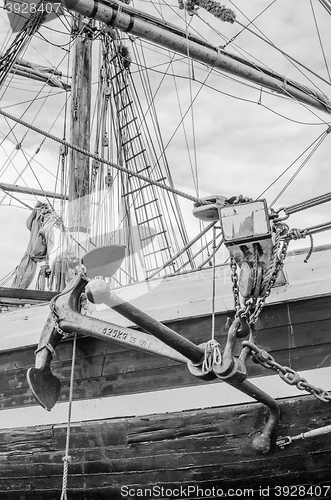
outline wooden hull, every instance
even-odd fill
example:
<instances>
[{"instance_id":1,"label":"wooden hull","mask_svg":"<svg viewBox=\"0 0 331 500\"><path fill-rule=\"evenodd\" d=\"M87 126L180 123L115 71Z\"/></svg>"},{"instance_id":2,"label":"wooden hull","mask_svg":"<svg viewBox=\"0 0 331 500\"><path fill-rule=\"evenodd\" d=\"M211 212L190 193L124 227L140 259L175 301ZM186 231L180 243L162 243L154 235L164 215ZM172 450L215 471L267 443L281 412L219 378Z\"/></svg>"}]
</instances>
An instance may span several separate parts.
<instances>
[{"instance_id":1,"label":"wooden hull","mask_svg":"<svg viewBox=\"0 0 331 500\"><path fill-rule=\"evenodd\" d=\"M170 490L191 488L190 498L208 498L208 489L254 490L254 498L258 498L260 489L270 489L269 497L274 498L272 491L275 486L305 485L308 491L309 485L323 485L323 492L330 485L331 451L331 440L325 436L295 443L282 450L274 446L268 455L257 455L250 446L253 433L258 432L267 414L260 404L252 404L177 413L86 422L72 425L71 437L71 463L69 468L68 489L68 499L120 499L130 494L130 498L139 498L139 491L156 488ZM62 483L63 457L65 445L66 425L56 425L25 429L18 429L1 433L1 455L7 454L5 462L1 461L1 499L6 500L34 500L59 499ZM293 434L330 422L330 410L309 396L281 401L282 420L277 434ZM205 491L204 497L198 492L197 487ZM318 498L316 494L300 498ZM158 498L154 496L144 495L148 498Z\"/></svg>"},{"instance_id":2,"label":"wooden hull","mask_svg":"<svg viewBox=\"0 0 331 500\"><path fill-rule=\"evenodd\" d=\"M255 498L283 493L277 486L304 485L308 494L299 498L331 497L331 434L297 441L282 449L275 445L277 436L292 436L331 424L331 406L285 383L272 371L250 361L248 365L249 380L278 400L281 408L281 421L273 437L271 452L260 456L251 446L253 437L261 431L268 415L268 409L222 381L203 382L190 374L185 365L123 346L86 337L78 339L77 349L70 447L71 462L69 466L68 499L167 498L211 498L210 490L251 490L245 495ZM52 372L61 379L62 387L59 402L50 413L37 406L26 381L26 369L34 365L34 352L38 338L39 315L47 317L48 309L44 308L3 315L2 333L4 337L11 323L14 329L11 347L2 346L0 353L1 388L0 403L0 499L59 499L61 490L72 348L72 340L62 341L57 348L57 357L52 363ZM259 331L257 344L271 353L280 364L290 366L316 386L331 390L331 291L324 265L319 267L316 255L309 268L305 268L308 280L302 296L291 288L278 291L275 301L264 308L258 323ZM169 304L157 290L151 291L150 309L154 300L163 307L154 313L173 329L198 344L210 338L211 322L204 296L205 280L192 285L181 306L171 312ZM227 306L228 282L226 292L219 293L218 300L222 302L216 317L216 332L220 344L224 346L227 332L225 326L227 316L233 314ZM31 340L20 347L15 342L24 338L23 326L29 333ZM202 295L201 303L190 296L195 285ZM111 318L112 313L103 310L92 313L100 317ZM322 293L307 294L308 286L314 287ZM173 282L168 280L168 286L174 301ZM190 314L186 313L189 301L194 304ZM37 325L35 334L31 322L34 316ZM308 490L321 485L324 489Z\"/></svg>"}]
</instances>

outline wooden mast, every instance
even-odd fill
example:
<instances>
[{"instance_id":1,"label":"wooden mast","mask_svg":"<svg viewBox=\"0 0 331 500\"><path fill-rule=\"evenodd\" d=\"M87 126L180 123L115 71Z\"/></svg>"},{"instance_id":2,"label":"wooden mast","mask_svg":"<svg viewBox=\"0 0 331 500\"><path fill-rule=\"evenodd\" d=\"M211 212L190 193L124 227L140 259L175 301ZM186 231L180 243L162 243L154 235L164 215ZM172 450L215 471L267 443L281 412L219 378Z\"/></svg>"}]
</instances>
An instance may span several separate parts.
<instances>
[{"instance_id":1,"label":"wooden mast","mask_svg":"<svg viewBox=\"0 0 331 500\"><path fill-rule=\"evenodd\" d=\"M90 151L90 119L91 97L92 53L92 40L89 29L83 21L83 15L74 15L74 22L73 35L77 36L75 43L75 50L72 65L72 90L71 113L71 126L70 130L71 138L71 143L77 145L85 150ZM86 233L89 226L89 188L90 158L76 151L71 149L70 154L69 189L69 219L68 226L70 231L81 232Z\"/></svg>"}]
</instances>

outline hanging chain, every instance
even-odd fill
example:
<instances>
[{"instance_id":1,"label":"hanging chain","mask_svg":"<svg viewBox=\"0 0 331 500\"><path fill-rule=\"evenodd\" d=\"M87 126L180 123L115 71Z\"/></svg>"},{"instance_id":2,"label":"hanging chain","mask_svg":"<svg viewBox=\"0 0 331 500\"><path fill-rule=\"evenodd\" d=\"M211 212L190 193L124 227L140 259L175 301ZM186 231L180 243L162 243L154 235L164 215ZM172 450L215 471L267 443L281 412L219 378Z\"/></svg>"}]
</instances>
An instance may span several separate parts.
<instances>
[{"instance_id":1,"label":"hanging chain","mask_svg":"<svg viewBox=\"0 0 331 500\"><path fill-rule=\"evenodd\" d=\"M305 378L301 377L299 373L287 366L283 366L276 362L272 355L265 350L261 349L252 342L248 341L243 341L242 345L249 348L251 352L251 356L253 361L260 364L266 368L270 369L276 372L283 381L290 385L295 386L300 390L304 390L316 397L319 401L330 403L331 401L331 391L316 387L308 382Z\"/></svg>"},{"instance_id":2,"label":"hanging chain","mask_svg":"<svg viewBox=\"0 0 331 500\"><path fill-rule=\"evenodd\" d=\"M287 234L289 227L284 224L277 224L276 239L270 264L266 272L266 276L263 280L262 287L263 287L261 296L257 298L251 298L245 301L245 306L243 309L240 304L239 281L237 270L237 265L235 260L232 256L230 259L231 277L234 302L236 312L236 316L246 317L250 325L256 323L265 303L271 292L271 290L277 279L284 265L284 262L286 258L289 240L283 238L284 234Z\"/></svg>"},{"instance_id":3,"label":"hanging chain","mask_svg":"<svg viewBox=\"0 0 331 500\"><path fill-rule=\"evenodd\" d=\"M234 304L236 312L236 314L238 314L241 307L240 302L239 291L239 287L238 282L239 280L237 272L237 265L235 260L231 255L230 259L231 277L232 284L232 288L234 300Z\"/></svg>"},{"instance_id":4,"label":"hanging chain","mask_svg":"<svg viewBox=\"0 0 331 500\"><path fill-rule=\"evenodd\" d=\"M75 335L73 333L69 333L65 332L60 328L59 323L59 318L56 312L55 301L55 299L60 296L58 295L57 295L50 301L49 306L51 310L51 317L53 321L55 330L65 339L67 338L71 338Z\"/></svg>"},{"instance_id":5,"label":"hanging chain","mask_svg":"<svg viewBox=\"0 0 331 500\"><path fill-rule=\"evenodd\" d=\"M284 265L285 260L290 239L290 231L287 225L282 223L276 223L276 232L275 243L270 263L262 283L262 295L256 299L252 298L245 301L245 307L241 309L237 269L237 265L235 259L231 257L230 264L234 303L236 313L236 317L247 318L249 324L251 328L255 325L269 295ZM275 371L284 382L290 385L295 386L300 390L306 391L322 402L331 403L331 392L315 386L311 384L297 372L291 368L277 363L271 354L255 345L250 337L250 340L242 342L244 357L251 356L253 361L260 364L264 367Z\"/></svg>"}]
</instances>

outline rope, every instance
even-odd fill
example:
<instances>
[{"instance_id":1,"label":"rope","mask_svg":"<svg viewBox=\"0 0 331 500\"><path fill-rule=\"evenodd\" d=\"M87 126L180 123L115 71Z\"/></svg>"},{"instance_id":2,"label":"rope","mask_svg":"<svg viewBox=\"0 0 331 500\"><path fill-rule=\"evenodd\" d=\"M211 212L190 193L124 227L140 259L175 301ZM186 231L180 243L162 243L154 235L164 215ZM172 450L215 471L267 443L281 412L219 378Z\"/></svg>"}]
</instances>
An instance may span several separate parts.
<instances>
[{"instance_id":1,"label":"rope","mask_svg":"<svg viewBox=\"0 0 331 500\"><path fill-rule=\"evenodd\" d=\"M273 245L272 251L272 255L267 269L263 278L261 286L261 290L265 289L267 287L274 272L275 267L277 262L277 256L281 240L281 236L284 231L284 227L280 224L277 228L275 236L275 241Z\"/></svg>"},{"instance_id":2,"label":"rope","mask_svg":"<svg viewBox=\"0 0 331 500\"><path fill-rule=\"evenodd\" d=\"M295 213L321 204L326 203L331 201L331 192L329 192L324 194L310 199L288 207L284 207L278 210L277 209L277 214L282 211L284 211L287 217Z\"/></svg>"},{"instance_id":3,"label":"rope","mask_svg":"<svg viewBox=\"0 0 331 500\"><path fill-rule=\"evenodd\" d=\"M68 417L67 426L65 455L62 459L64 463L63 472L63 476L62 491L60 500L67 500L67 494L68 472L69 464L71 461L71 456L69 455L70 435L71 418L72 408L73 393L74 377L75 364L76 352L76 347L77 335L75 333L73 343L72 361L71 368L70 385L69 398Z\"/></svg>"},{"instance_id":4,"label":"rope","mask_svg":"<svg viewBox=\"0 0 331 500\"><path fill-rule=\"evenodd\" d=\"M81 148L42 130L12 115L7 113L0 108L0 115L8 118L48 138L65 146L82 154L114 168L131 176L133 176L142 180L149 184L153 185L194 202L202 204L207 204L209 203L169 186L126 168L105 159L96 154L92 153Z\"/></svg>"},{"instance_id":5,"label":"rope","mask_svg":"<svg viewBox=\"0 0 331 500\"><path fill-rule=\"evenodd\" d=\"M307 263L313 252L314 246L313 236L310 234L309 233L310 243L310 248L305 259L304 258L304 263Z\"/></svg>"},{"instance_id":6,"label":"rope","mask_svg":"<svg viewBox=\"0 0 331 500\"><path fill-rule=\"evenodd\" d=\"M213 241L212 272L212 327L211 340L206 343L205 348L204 359L202 365L202 372L206 374L212 371L213 364L221 364L222 360L222 355L219 343L215 339L215 308L216 286L216 258L215 260L216 252L216 228L214 224L213 229Z\"/></svg>"},{"instance_id":7,"label":"rope","mask_svg":"<svg viewBox=\"0 0 331 500\"><path fill-rule=\"evenodd\" d=\"M212 250L213 248L212 265L212 340L214 340L215 336L215 305L216 285L216 258L215 260L216 253L215 248L216 250L216 228L214 224L213 229L213 243Z\"/></svg>"},{"instance_id":8,"label":"rope","mask_svg":"<svg viewBox=\"0 0 331 500\"><path fill-rule=\"evenodd\" d=\"M255 293L256 289L257 281L258 277L258 273L259 255L257 246L256 242L255 244L253 244L254 253L253 260L253 280L252 289Z\"/></svg>"}]
</instances>

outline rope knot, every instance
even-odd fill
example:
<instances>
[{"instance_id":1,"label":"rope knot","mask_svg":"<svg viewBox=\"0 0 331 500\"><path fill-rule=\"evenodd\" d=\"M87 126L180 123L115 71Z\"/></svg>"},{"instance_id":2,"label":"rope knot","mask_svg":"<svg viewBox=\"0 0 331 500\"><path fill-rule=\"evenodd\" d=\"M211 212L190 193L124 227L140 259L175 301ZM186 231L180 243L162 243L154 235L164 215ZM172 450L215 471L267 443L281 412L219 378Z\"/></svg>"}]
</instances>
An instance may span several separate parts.
<instances>
[{"instance_id":1,"label":"rope knot","mask_svg":"<svg viewBox=\"0 0 331 500\"><path fill-rule=\"evenodd\" d=\"M216 340L212 339L213 340L210 340L206 343L205 348L204 359L202 365L202 372L205 374L210 373L212 370L213 364L221 364L222 362L222 352L220 348L220 345Z\"/></svg>"},{"instance_id":2,"label":"rope knot","mask_svg":"<svg viewBox=\"0 0 331 500\"><path fill-rule=\"evenodd\" d=\"M62 461L65 463L69 463L67 464L71 463L72 459L73 458L69 455L66 455L62 457Z\"/></svg>"}]
</instances>

